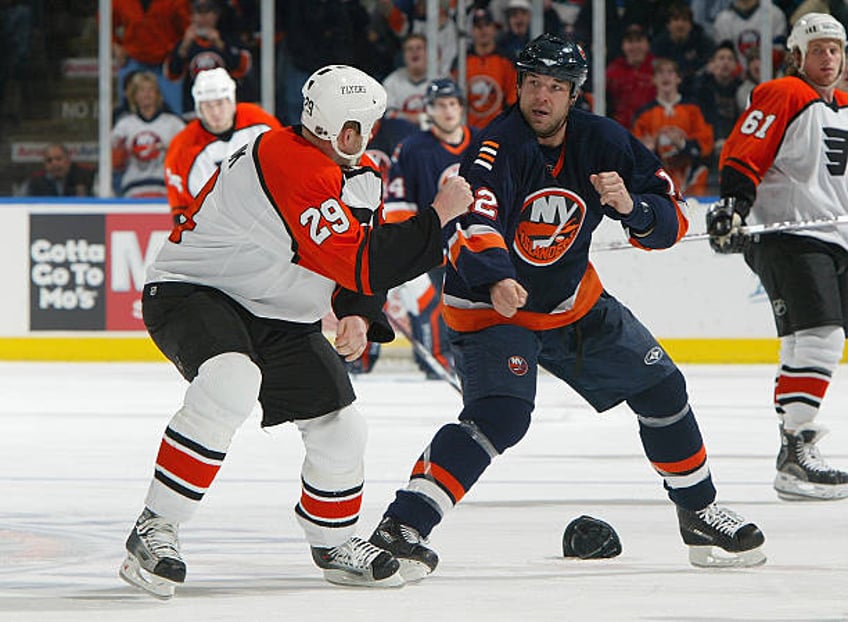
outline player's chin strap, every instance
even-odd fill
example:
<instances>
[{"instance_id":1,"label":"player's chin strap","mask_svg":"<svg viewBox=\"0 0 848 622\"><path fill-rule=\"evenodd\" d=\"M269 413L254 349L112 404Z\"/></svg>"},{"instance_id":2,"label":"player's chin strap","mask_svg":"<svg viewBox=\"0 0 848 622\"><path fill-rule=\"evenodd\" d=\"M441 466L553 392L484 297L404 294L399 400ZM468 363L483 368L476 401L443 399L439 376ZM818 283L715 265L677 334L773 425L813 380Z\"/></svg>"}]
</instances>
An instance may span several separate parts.
<instances>
[{"instance_id":1,"label":"player's chin strap","mask_svg":"<svg viewBox=\"0 0 848 622\"><path fill-rule=\"evenodd\" d=\"M451 387L461 394L462 390L459 380L453 371L448 369L444 366L440 362L425 345L418 341L406 327L392 317L390 313L385 314L394 330L402 335L410 342L416 353L420 355L429 368L443 380L447 382Z\"/></svg>"},{"instance_id":2,"label":"player's chin strap","mask_svg":"<svg viewBox=\"0 0 848 622\"><path fill-rule=\"evenodd\" d=\"M737 233L748 236L781 232L787 232L820 229L836 226L848 225L848 214L831 218L814 219L803 221L786 221L766 224L752 225L743 225L737 228ZM628 241L614 241L607 244L591 246L591 250L595 252L601 252L634 248ZM678 242L709 240L711 234L704 232L684 235Z\"/></svg>"}]
</instances>

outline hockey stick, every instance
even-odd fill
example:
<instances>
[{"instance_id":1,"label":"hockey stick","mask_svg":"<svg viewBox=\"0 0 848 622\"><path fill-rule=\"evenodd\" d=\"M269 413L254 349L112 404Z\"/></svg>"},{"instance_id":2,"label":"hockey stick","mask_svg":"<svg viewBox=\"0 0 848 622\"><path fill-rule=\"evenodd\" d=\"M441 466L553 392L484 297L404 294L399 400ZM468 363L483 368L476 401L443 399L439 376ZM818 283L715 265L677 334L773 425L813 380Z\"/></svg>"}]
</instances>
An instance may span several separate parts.
<instances>
[{"instance_id":1,"label":"hockey stick","mask_svg":"<svg viewBox=\"0 0 848 622\"><path fill-rule=\"evenodd\" d=\"M416 339L408 329L392 317L391 313L386 313L386 316L393 329L403 335L410 343L417 354L422 358L429 368L461 395L462 391L459 380L453 372L445 367L441 363L426 346Z\"/></svg>"},{"instance_id":2,"label":"hockey stick","mask_svg":"<svg viewBox=\"0 0 848 622\"><path fill-rule=\"evenodd\" d=\"M840 226L848 224L848 214L831 218L815 219L804 221L787 221L765 224L745 226L739 227L739 233L750 236L780 232L786 232L825 228L832 226ZM593 246L591 250L601 252L634 248L628 241L615 241L602 246ZM678 242L700 241L709 239L710 235L705 232L684 235Z\"/></svg>"}]
</instances>

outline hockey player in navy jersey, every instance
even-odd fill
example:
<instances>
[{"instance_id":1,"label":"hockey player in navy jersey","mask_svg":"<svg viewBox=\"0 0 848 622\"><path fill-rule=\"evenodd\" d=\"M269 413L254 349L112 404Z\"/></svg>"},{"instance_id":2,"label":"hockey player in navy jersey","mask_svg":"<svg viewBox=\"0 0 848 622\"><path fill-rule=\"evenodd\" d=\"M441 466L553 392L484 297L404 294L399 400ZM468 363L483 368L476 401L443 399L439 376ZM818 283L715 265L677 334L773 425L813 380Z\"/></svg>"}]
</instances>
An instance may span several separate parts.
<instances>
[{"instance_id":1,"label":"hockey player in navy jersey","mask_svg":"<svg viewBox=\"0 0 848 622\"><path fill-rule=\"evenodd\" d=\"M401 572L408 581L421 578L435 569L439 557L423 543L432 530L463 497L495 457L521 440L531 423L539 365L561 379L600 413L624 401L636 415L644 451L676 507L680 533L695 566L752 566L764 563L763 535L756 525L714 502L716 495L702 438L688 398L684 377L650 332L621 303L605 291L588 257L592 233L604 217L620 221L634 247L649 249L670 248L688 230L681 197L658 161L639 141L614 121L572 108L589 68L580 46L546 33L528 44L517 58L519 102L488 126L467 152L459 171L470 183L476 199L469 213L443 228L448 251L444 303L456 368L462 384L464 406L458 421L440 428L414 465L408 485L398 492L369 541L388 550L401 561Z\"/></svg>"},{"instance_id":2,"label":"hockey player in navy jersey","mask_svg":"<svg viewBox=\"0 0 848 622\"><path fill-rule=\"evenodd\" d=\"M475 131L463 123L465 103L462 91L453 80L442 78L432 81L428 86L425 100L427 116L431 125L430 129L416 132L401 142L393 156L384 209L386 222L400 222L428 208L445 180L458 174L460 160L470 143ZM408 317L413 337L433 354L434 359L447 370L452 370L453 363L445 324L441 314L441 298L444 269L440 267L401 286L393 292L401 301ZM429 378L441 377L416 353L416 362Z\"/></svg>"}]
</instances>

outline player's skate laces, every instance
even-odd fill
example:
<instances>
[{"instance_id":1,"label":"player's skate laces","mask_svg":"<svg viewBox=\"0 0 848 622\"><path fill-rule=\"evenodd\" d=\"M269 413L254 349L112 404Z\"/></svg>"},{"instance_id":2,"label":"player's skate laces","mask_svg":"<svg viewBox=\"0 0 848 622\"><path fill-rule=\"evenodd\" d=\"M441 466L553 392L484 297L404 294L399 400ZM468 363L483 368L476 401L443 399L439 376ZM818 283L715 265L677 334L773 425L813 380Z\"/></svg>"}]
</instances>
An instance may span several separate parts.
<instances>
[{"instance_id":1,"label":"player's skate laces","mask_svg":"<svg viewBox=\"0 0 848 622\"><path fill-rule=\"evenodd\" d=\"M782 446L776 461L777 473L774 482L774 486L780 498L786 500L833 500L848 497L848 473L834 468L827 463L821 455L816 443L827 433L825 428L810 423L793 433L781 429Z\"/></svg>"},{"instance_id":2,"label":"player's skate laces","mask_svg":"<svg viewBox=\"0 0 848 622\"><path fill-rule=\"evenodd\" d=\"M420 536L419 532L410 526L402 524L390 517L384 517L370 538L370 543L388 551L400 562L400 571L405 581L417 581L432 573L439 561L437 553L423 544L427 541Z\"/></svg>"},{"instance_id":3,"label":"player's skate laces","mask_svg":"<svg viewBox=\"0 0 848 622\"><path fill-rule=\"evenodd\" d=\"M119 570L120 577L129 583L159 598L168 599L174 595L175 585L185 582L186 567L179 550L178 525L144 508L126 542L127 556Z\"/></svg>"},{"instance_id":4,"label":"player's skate laces","mask_svg":"<svg viewBox=\"0 0 848 622\"><path fill-rule=\"evenodd\" d=\"M334 584L374 587L395 587L403 585L404 581L399 572L399 563L391 554L357 537L353 537L342 544L331 548L311 547L312 557L317 566L322 569L326 580Z\"/></svg>"},{"instance_id":5,"label":"player's skate laces","mask_svg":"<svg viewBox=\"0 0 848 622\"><path fill-rule=\"evenodd\" d=\"M761 565L767 560L761 549L765 539L763 534L755 524L747 521L741 516L725 508L713 503L698 511L692 511L678 506L677 510L680 532L684 542L689 548L689 559L691 564L698 567L747 567Z\"/></svg>"}]
</instances>

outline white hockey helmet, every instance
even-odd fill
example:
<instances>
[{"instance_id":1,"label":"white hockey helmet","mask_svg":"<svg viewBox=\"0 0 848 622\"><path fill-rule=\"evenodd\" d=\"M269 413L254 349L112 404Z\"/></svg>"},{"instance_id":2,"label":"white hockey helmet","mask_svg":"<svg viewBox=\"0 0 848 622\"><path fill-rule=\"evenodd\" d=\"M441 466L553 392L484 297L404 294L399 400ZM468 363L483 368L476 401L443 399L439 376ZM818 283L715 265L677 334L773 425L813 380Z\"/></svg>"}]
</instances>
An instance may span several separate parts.
<instances>
[{"instance_id":1,"label":"white hockey helmet","mask_svg":"<svg viewBox=\"0 0 848 622\"><path fill-rule=\"evenodd\" d=\"M841 42L843 50L843 58L846 41L846 32L844 26L831 15L822 13L810 12L799 18L795 23L787 41L787 47L791 53L796 47L801 53L800 68L803 68L808 46L811 41L822 39L835 39Z\"/></svg>"},{"instance_id":2,"label":"white hockey helmet","mask_svg":"<svg viewBox=\"0 0 848 622\"><path fill-rule=\"evenodd\" d=\"M303 106L301 121L304 127L321 139L330 141L334 149L341 157L355 161L364 153L374 124L384 115L388 96L382 85L369 75L354 67L343 65L330 65L315 71L307 80L302 88ZM363 139L361 149L357 154L347 154L340 151L337 143L337 139L347 121L358 122Z\"/></svg>"},{"instance_id":3,"label":"white hockey helmet","mask_svg":"<svg viewBox=\"0 0 848 622\"><path fill-rule=\"evenodd\" d=\"M195 110L199 117L200 113L199 107L201 102L223 99L229 99L235 106L236 100L236 83L225 68L221 67L205 70L198 73L194 80L191 91L195 104Z\"/></svg>"}]
</instances>

